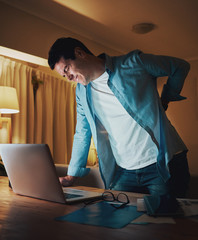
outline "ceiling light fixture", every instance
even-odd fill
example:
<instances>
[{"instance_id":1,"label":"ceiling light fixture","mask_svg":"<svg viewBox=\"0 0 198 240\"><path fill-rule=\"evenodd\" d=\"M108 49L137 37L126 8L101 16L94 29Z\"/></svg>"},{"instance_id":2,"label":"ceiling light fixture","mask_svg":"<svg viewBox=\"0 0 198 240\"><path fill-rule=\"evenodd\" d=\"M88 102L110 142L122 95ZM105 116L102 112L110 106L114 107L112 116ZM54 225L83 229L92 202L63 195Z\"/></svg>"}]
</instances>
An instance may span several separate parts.
<instances>
[{"instance_id":1,"label":"ceiling light fixture","mask_svg":"<svg viewBox=\"0 0 198 240\"><path fill-rule=\"evenodd\" d=\"M155 24L151 23L141 23L133 25L132 30L132 32L139 34L145 34L152 31L152 30L156 29L157 26Z\"/></svg>"}]
</instances>

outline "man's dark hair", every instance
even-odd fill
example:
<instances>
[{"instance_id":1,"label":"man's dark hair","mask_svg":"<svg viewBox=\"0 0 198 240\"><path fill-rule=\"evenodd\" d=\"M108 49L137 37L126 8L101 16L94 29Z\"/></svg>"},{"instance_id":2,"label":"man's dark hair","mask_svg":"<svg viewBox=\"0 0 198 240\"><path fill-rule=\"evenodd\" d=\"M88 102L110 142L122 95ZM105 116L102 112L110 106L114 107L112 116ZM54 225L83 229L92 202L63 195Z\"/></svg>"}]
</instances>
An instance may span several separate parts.
<instances>
[{"instance_id":1,"label":"man's dark hair","mask_svg":"<svg viewBox=\"0 0 198 240\"><path fill-rule=\"evenodd\" d=\"M55 64L59 62L60 58L62 57L65 59L70 59L74 60L75 58L74 48L79 47L87 53L93 55L91 52L83 43L76 39L72 38L60 38L58 39L57 39L50 49L48 57L48 63L51 69L53 70L55 66Z\"/></svg>"}]
</instances>

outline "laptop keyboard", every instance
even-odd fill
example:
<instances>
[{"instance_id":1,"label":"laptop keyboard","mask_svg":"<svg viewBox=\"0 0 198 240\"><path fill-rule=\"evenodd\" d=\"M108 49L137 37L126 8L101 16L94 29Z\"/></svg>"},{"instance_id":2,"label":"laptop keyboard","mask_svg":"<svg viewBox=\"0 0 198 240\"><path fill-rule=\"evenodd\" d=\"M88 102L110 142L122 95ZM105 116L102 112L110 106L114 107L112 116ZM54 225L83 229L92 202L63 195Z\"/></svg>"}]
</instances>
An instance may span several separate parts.
<instances>
[{"instance_id":1,"label":"laptop keyboard","mask_svg":"<svg viewBox=\"0 0 198 240\"><path fill-rule=\"evenodd\" d=\"M64 195L66 199L70 199L83 196L83 195L78 194L64 193Z\"/></svg>"}]
</instances>

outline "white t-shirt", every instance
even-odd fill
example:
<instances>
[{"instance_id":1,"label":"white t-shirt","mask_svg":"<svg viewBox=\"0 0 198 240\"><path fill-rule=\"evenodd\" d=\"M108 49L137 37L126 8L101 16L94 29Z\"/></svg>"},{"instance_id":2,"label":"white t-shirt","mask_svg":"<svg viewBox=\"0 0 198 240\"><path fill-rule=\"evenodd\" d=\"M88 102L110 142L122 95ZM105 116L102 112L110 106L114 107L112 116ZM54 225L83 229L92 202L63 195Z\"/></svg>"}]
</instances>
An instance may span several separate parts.
<instances>
[{"instance_id":1,"label":"white t-shirt","mask_svg":"<svg viewBox=\"0 0 198 240\"><path fill-rule=\"evenodd\" d=\"M157 158L158 150L156 144L152 140L150 136L127 112L118 100L114 95L110 89L107 84L108 78L109 77L107 72L104 72L100 77L91 82L91 88L92 100L93 104L97 117L103 125L106 130L108 134L112 150L117 163L120 167L131 170L134 169L139 169L147 166L156 162Z\"/></svg>"}]
</instances>

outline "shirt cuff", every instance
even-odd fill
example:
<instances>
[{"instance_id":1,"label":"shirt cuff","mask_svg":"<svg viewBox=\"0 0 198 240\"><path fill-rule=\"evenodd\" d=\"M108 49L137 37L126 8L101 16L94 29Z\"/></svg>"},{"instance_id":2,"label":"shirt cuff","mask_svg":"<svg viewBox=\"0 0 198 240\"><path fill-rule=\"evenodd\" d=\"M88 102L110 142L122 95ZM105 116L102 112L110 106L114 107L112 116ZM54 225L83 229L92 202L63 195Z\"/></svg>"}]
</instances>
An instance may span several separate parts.
<instances>
[{"instance_id":1,"label":"shirt cuff","mask_svg":"<svg viewBox=\"0 0 198 240\"><path fill-rule=\"evenodd\" d=\"M162 93L161 96L162 99L166 99L168 101L178 101L186 99L187 98L175 93L173 90L169 89L167 85L165 84L163 87Z\"/></svg>"},{"instance_id":2,"label":"shirt cuff","mask_svg":"<svg viewBox=\"0 0 198 240\"><path fill-rule=\"evenodd\" d=\"M67 175L78 177L82 177L87 175L90 171L90 168L86 168L80 167L70 166L69 164L68 169Z\"/></svg>"}]
</instances>

